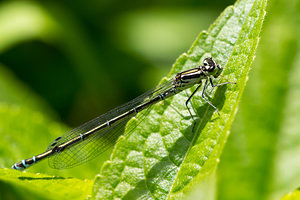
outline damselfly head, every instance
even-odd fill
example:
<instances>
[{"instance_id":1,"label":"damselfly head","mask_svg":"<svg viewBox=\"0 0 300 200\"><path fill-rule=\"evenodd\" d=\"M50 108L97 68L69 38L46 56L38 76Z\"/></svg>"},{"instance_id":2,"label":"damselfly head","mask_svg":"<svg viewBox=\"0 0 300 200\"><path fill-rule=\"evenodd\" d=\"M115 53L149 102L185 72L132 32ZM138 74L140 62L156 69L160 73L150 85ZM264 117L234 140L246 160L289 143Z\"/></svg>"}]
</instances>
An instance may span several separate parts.
<instances>
[{"instance_id":1,"label":"damselfly head","mask_svg":"<svg viewBox=\"0 0 300 200\"><path fill-rule=\"evenodd\" d=\"M210 57L207 58L205 58L203 62L204 67L203 65L202 69L208 73L208 75L211 75L215 77L213 78L217 78L221 73L223 69L221 66Z\"/></svg>"}]
</instances>

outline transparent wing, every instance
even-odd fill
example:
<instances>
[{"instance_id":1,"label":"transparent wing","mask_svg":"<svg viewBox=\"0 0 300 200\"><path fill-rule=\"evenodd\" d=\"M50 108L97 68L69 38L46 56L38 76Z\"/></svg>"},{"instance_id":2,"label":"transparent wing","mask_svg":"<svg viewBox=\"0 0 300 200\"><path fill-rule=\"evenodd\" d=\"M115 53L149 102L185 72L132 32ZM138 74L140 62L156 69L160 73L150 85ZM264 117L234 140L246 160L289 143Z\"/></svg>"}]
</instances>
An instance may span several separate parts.
<instances>
[{"instance_id":1,"label":"transparent wing","mask_svg":"<svg viewBox=\"0 0 300 200\"><path fill-rule=\"evenodd\" d=\"M86 162L94 158L106 150L113 145L117 139L124 131L125 126L129 119L135 115L135 113L111 125L99 130L89 137L85 139L71 145L52 155L49 159L49 163L50 167L58 169L68 168L76 166ZM141 104L149 101L173 87L172 80L166 82L147 92L127 103L110 111L109 112L94 119L68 132L62 136L55 139L49 146L47 150L50 150L90 130L95 128L111 119L112 119L136 107ZM143 121L140 119L147 116L151 109L151 106L137 116L139 116L138 121ZM135 127L128 128L130 133Z\"/></svg>"},{"instance_id":2,"label":"transparent wing","mask_svg":"<svg viewBox=\"0 0 300 200\"><path fill-rule=\"evenodd\" d=\"M124 119L117 124L112 127L103 129L97 133L96 133L84 140L78 143L68 147L63 150L58 152L49 158L48 162L50 167L57 169L61 169L75 167L73 166L79 165L88 161L94 158L100 154L105 151L114 144L117 139L122 133L124 130L125 125L129 119L129 118Z\"/></svg>"}]
</instances>

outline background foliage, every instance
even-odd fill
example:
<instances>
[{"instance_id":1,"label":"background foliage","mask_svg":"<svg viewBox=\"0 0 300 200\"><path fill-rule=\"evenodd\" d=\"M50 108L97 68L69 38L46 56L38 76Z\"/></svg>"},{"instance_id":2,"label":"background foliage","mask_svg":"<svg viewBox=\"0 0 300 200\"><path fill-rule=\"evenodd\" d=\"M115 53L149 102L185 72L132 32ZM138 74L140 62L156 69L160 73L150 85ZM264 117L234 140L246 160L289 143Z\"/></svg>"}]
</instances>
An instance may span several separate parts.
<instances>
[{"instance_id":1,"label":"background foliage","mask_svg":"<svg viewBox=\"0 0 300 200\"><path fill-rule=\"evenodd\" d=\"M72 126L80 124L116 106L129 100L157 84L158 80L165 75L175 58L187 49L201 30L206 29L226 6L234 2L225 1L158 1L146 2L136 1L126 2L116 0L112 1L53 1L49 2L29 1L3 1L0 5L0 133L1 140L0 155L0 167L5 168L24 156L43 151L52 139L69 129L59 121ZM272 0L270 4L259 47L246 91L230 136L223 153L218 171L217 199L277 199L299 187L300 177L300 145L299 123L300 117L299 90L300 86L299 77L300 56L299 49L300 6L298 0L291 0L288 4L283 0ZM93 168L95 162L70 170L62 171L50 170L45 161L29 171L91 179L98 173L99 168ZM13 191L8 181L1 181L0 197L24 197L22 191ZM103 158L103 162L111 154L107 151L107 156Z\"/></svg>"}]
</instances>

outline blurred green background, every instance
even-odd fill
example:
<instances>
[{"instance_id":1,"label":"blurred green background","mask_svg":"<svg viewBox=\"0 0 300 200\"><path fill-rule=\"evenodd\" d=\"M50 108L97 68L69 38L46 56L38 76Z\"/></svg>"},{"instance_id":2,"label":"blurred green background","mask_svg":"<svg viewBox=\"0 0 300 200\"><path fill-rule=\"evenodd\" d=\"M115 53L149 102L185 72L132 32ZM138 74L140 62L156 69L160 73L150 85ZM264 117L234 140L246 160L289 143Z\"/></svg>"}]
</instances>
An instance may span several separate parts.
<instances>
[{"instance_id":1,"label":"blurred green background","mask_svg":"<svg viewBox=\"0 0 300 200\"><path fill-rule=\"evenodd\" d=\"M224 9L235 1L208 0L172 1L137 1L103 0L101 1L1 1L0 6L0 120L0 167L4 168L9 167L15 162L43 151L52 140L72 127L79 125L133 98L155 86L162 77L166 75L175 59L189 48L200 31L207 29ZM216 199L277 199L286 193L300 186L300 88L300 55L299 50L300 6L297 0L275 0L270 2L256 58L241 105L218 170ZM27 171L91 179L99 172L100 163L109 158L109 151L105 155L85 165L69 170L51 170L45 161Z\"/></svg>"},{"instance_id":2,"label":"blurred green background","mask_svg":"<svg viewBox=\"0 0 300 200\"><path fill-rule=\"evenodd\" d=\"M224 2L220 1L167 1L163 3L159 1L130 1L106 1L56 1L46 2L42 1L16 2L7 1L1 4L0 28L1 32L0 41L0 60L13 74L46 102L58 115L62 121L72 126L77 125L129 100L155 86L162 77L166 74L177 57L188 49L193 41L200 31L207 28L225 7L235 1Z\"/></svg>"}]
</instances>

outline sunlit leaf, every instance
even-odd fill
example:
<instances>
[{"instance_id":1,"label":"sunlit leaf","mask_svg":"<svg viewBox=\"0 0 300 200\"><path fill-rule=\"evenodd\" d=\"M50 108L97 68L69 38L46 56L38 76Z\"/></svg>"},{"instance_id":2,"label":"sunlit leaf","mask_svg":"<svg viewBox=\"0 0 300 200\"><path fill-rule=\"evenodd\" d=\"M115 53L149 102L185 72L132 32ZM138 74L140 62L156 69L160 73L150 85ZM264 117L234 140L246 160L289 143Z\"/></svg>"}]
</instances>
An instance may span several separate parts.
<instances>
[{"instance_id":1,"label":"sunlit leaf","mask_svg":"<svg viewBox=\"0 0 300 200\"><path fill-rule=\"evenodd\" d=\"M146 119L141 122L132 119L129 123L140 123L135 131L120 138L113 153L111 160L104 165L99 176L95 181L94 190L94 196L99 199L121 198L126 199L138 198L159 199L180 199L198 184L202 183L213 174L219 161L221 153L235 115L240 98L243 92L258 42L261 28L265 13L266 1L262 0L256 1L239 1L233 6L226 9L207 32L202 32L196 40L189 51L178 58L173 67L168 77L178 72L198 66L205 57L211 56L218 61L221 65L225 66L224 79L237 82L237 85L224 86L210 92L213 104L220 110L221 116L202 100L199 93L193 98L193 106L199 119L193 130L193 123L185 106L187 96L184 92L156 105ZM205 196L210 194L212 190L207 190L207 187L202 187L200 193Z\"/></svg>"}]
</instances>

